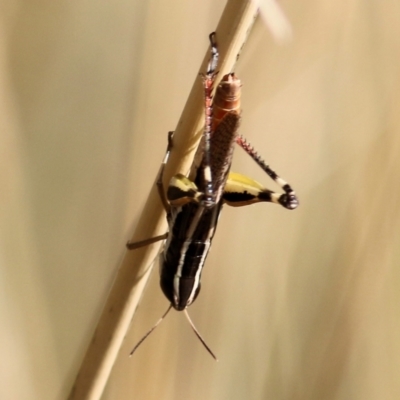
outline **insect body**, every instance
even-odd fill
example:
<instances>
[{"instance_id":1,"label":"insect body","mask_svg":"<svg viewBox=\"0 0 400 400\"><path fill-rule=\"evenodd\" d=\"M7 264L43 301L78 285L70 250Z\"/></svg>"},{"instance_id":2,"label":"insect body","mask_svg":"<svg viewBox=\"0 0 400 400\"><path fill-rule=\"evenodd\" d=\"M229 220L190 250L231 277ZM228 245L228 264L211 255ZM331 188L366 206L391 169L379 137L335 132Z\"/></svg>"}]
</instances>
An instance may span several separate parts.
<instances>
[{"instance_id":1,"label":"insect body","mask_svg":"<svg viewBox=\"0 0 400 400\"><path fill-rule=\"evenodd\" d=\"M167 151L157 182L161 199L166 209L169 228L168 234L138 243L128 243L128 248L132 249L162 239L167 238L160 262L160 286L171 305L161 319L136 346L131 354L159 323L172 307L179 311L184 311L195 332L210 353L215 357L203 340L191 321L186 310L193 302L199 294L201 273L215 232L220 211L224 203L233 206L242 206L258 202L275 202L289 209L297 208L298 201L292 188L266 165L253 148L238 132L240 120L240 96L241 84L239 79L232 73L225 75L218 86L213 100L212 95L218 57L214 32L210 36L211 50L211 57L206 74L203 77L205 104L205 125L204 132L188 177L178 173L171 179L166 196L162 183L163 170L172 148L172 134L170 133ZM235 144L239 144L271 178L277 182L284 190L283 194L273 192L252 179L239 174L229 173Z\"/></svg>"},{"instance_id":2,"label":"insect body","mask_svg":"<svg viewBox=\"0 0 400 400\"><path fill-rule=\"evenodd\" d=\"M167 197L171 205L167 216L170 230L164 251L161 257L160 281L162 290L176 310L183 310L193 302L199 293L201 272L212 241L223 202L223 192L230 168L237 131L241 118L236 110L229 112L213 131L209 141L205 134L197 152L190 177L178 175L173 178L167 192ZM209 148L207 158L204 151L207 147Z\"/></svg>"}]
</instances>

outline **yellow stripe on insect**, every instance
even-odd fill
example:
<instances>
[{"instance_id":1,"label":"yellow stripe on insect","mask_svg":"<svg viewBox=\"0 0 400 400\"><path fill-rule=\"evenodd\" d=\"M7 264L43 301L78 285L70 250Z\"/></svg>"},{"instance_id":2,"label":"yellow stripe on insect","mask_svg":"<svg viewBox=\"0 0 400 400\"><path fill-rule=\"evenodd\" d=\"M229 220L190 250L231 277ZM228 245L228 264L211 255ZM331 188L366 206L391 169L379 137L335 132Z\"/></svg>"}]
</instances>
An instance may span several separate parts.
<instances>
[{"instance_id":1,"label":"yellow stripe on insect","mask_svg":"<svg viewBox=\"0 0 400 400\"><path fill-rule=\"evenodd\" d=\"M258 182L253 179L241 174L233 172L231 172L230 171L225 189L230 188L236 188L241 192L245 189L253 190L255 189L259 189L263 190L264 188L265 187ZM227 189L230 191L232 190Z\"/></svg>"},{"instance_id":2,"label":"yellow stripe on insect","mask_svg":"<svg viewBox=\"0 0 400 400\"><path fill-rule=\"evenodd\" d=\"M177 174L171 178L171 179L167 194L169 203L173 206L182 206L188 203L193 201L198 202L201 196L201 195L196 184L183 174Z\"/></svg>"},{"instance_id":3,"label":"yellow stripe on insect","mask_svg":"<svg viewBox=\"0 0 400 400\"><path fill-rule=\"evenodd\" d=\"M230 172L224 190L225 194L229 193L234 194L239 194L234 201L229 201L227 196L224 201L229 205L234 207L238 207L248 205L262 201L259 197L260 193L264 192L266 190L265 187L258 182L244 175L238 173Z\"/></svg>"}]
</instances>

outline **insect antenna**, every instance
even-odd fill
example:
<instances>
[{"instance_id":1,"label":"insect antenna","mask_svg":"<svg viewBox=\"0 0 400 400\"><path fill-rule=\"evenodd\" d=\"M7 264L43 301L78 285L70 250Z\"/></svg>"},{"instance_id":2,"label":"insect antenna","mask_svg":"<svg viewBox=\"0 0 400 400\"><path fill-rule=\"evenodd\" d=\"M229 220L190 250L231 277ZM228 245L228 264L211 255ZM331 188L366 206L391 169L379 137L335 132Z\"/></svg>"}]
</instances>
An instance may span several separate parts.
<instances>
[{"instance_id":1,"label":"insect antenna","mask_svg":"<svg viewBox=\"0 0 400 400\"><path fill-rule=\"evenodd\" d=\"M155 324L142 338L134 347L130 353L129 356L130 358L136 350L143 342L155 329L163 320L167 315L171 309L172 307L172 303L168 308L167 310L162 316Z\"/></svg>"},{"instance_id":2,"label":"insect antenna","mask_svg":"<svg viewBox=\"0 0 400 400\"><path fill-rule=\"evenodd\" d=\"M194 332L203 345L209 353L215 360L215 361L219 361L218 360L216 356L208 346L205 342L204 340L195 326L190 317L187 311L187 309L184 309L184 313L186 317Z\"/></svg>"}]
</instances>

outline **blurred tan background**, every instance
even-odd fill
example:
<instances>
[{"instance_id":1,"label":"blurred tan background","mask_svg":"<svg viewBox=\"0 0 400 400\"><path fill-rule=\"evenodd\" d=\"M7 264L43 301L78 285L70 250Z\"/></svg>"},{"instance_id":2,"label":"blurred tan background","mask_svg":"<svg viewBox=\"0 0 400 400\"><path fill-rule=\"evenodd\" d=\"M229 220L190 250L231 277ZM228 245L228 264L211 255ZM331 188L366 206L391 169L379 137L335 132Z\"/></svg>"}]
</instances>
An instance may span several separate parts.
<instances>
[{"instance_id":1,"label":"blurred tan background","mask_svg":"<svg viewBox=\"0 0 400 400\"><path fill-rule=\"evenodd\" d=\"M400 229L400 112L400 2L372 0L280 2L293 27L293 41L278 46L260 18L256 23L235 70L243 81L243 121L241 130L276 171L294 186L302 205L293 213L269 204L237 209L224 208L212 249L203 274L201 294L190 310L193 320L221 361L216 364L198 341L182 315L174 311L129 360L127 353L165 310L168 305L159 288L156 266L102 398L103 400L154 399L392 400L400 398ZM174 129L208 45L206 36L215 28L226 1L96 1L4 0L0 13L0 347L0 399L65 399L70 390L120 262L164 154L167 131ZM274 187L239 148L232 168Z\"/></svg>"}]
</instances>

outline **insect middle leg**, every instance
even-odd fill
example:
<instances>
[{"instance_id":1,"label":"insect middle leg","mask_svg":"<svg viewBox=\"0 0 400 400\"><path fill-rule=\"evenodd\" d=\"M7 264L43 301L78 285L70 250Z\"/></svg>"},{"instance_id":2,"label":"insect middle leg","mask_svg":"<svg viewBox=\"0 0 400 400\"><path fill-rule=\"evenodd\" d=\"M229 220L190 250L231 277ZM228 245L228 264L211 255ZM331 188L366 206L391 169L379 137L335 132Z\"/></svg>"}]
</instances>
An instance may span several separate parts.
<instances>
[{"instance_id":1,"label":"insect middle leg","mask_svg":"<svg viewBox=\"0 0 400 400\"><path fill-rule=\"evenodd\" d=\"M166 152L158 173L156 181L157 189L162 203L164 208L167 213L169 212L170 208L169 202L166 196L163 183L164 170L169 158L171 150L173 146L173 130L168 133L168 143ZM141 241L133 242L127 242L126 247L131 250L146 246L159 241L166 239L168 235L168 231L167 233L151 238L146 239Z\"/></svg>"},{"instance_id":2,"label":"insect middle leg","mask_svg":"<svg viewBox=\"0 0 400 400\"><path fill-rule=\"evenodd\" d=\"M163 179L165 167L168 161L172 147L173 147L173 136L174 132L170 131L169 133L168 131L168 143L166 152L158 173L156 183L159 195L162 202L164 208L167 213L170 211L170 205L166 196L164 188Z\"/></svg>"},{"instance_id":3,"label":"insect middle leg","mask_svg":"<svg viewBox=\"0 0 400 400\"><path fill-rule=\"evenodd\" d=\"M166 239L168 235L168 231L167 233L151 238L140 241L134 242L127 242L126 247L130 250L132 250L149 245L157 242Z\"/></svg>"}]
</instances>

